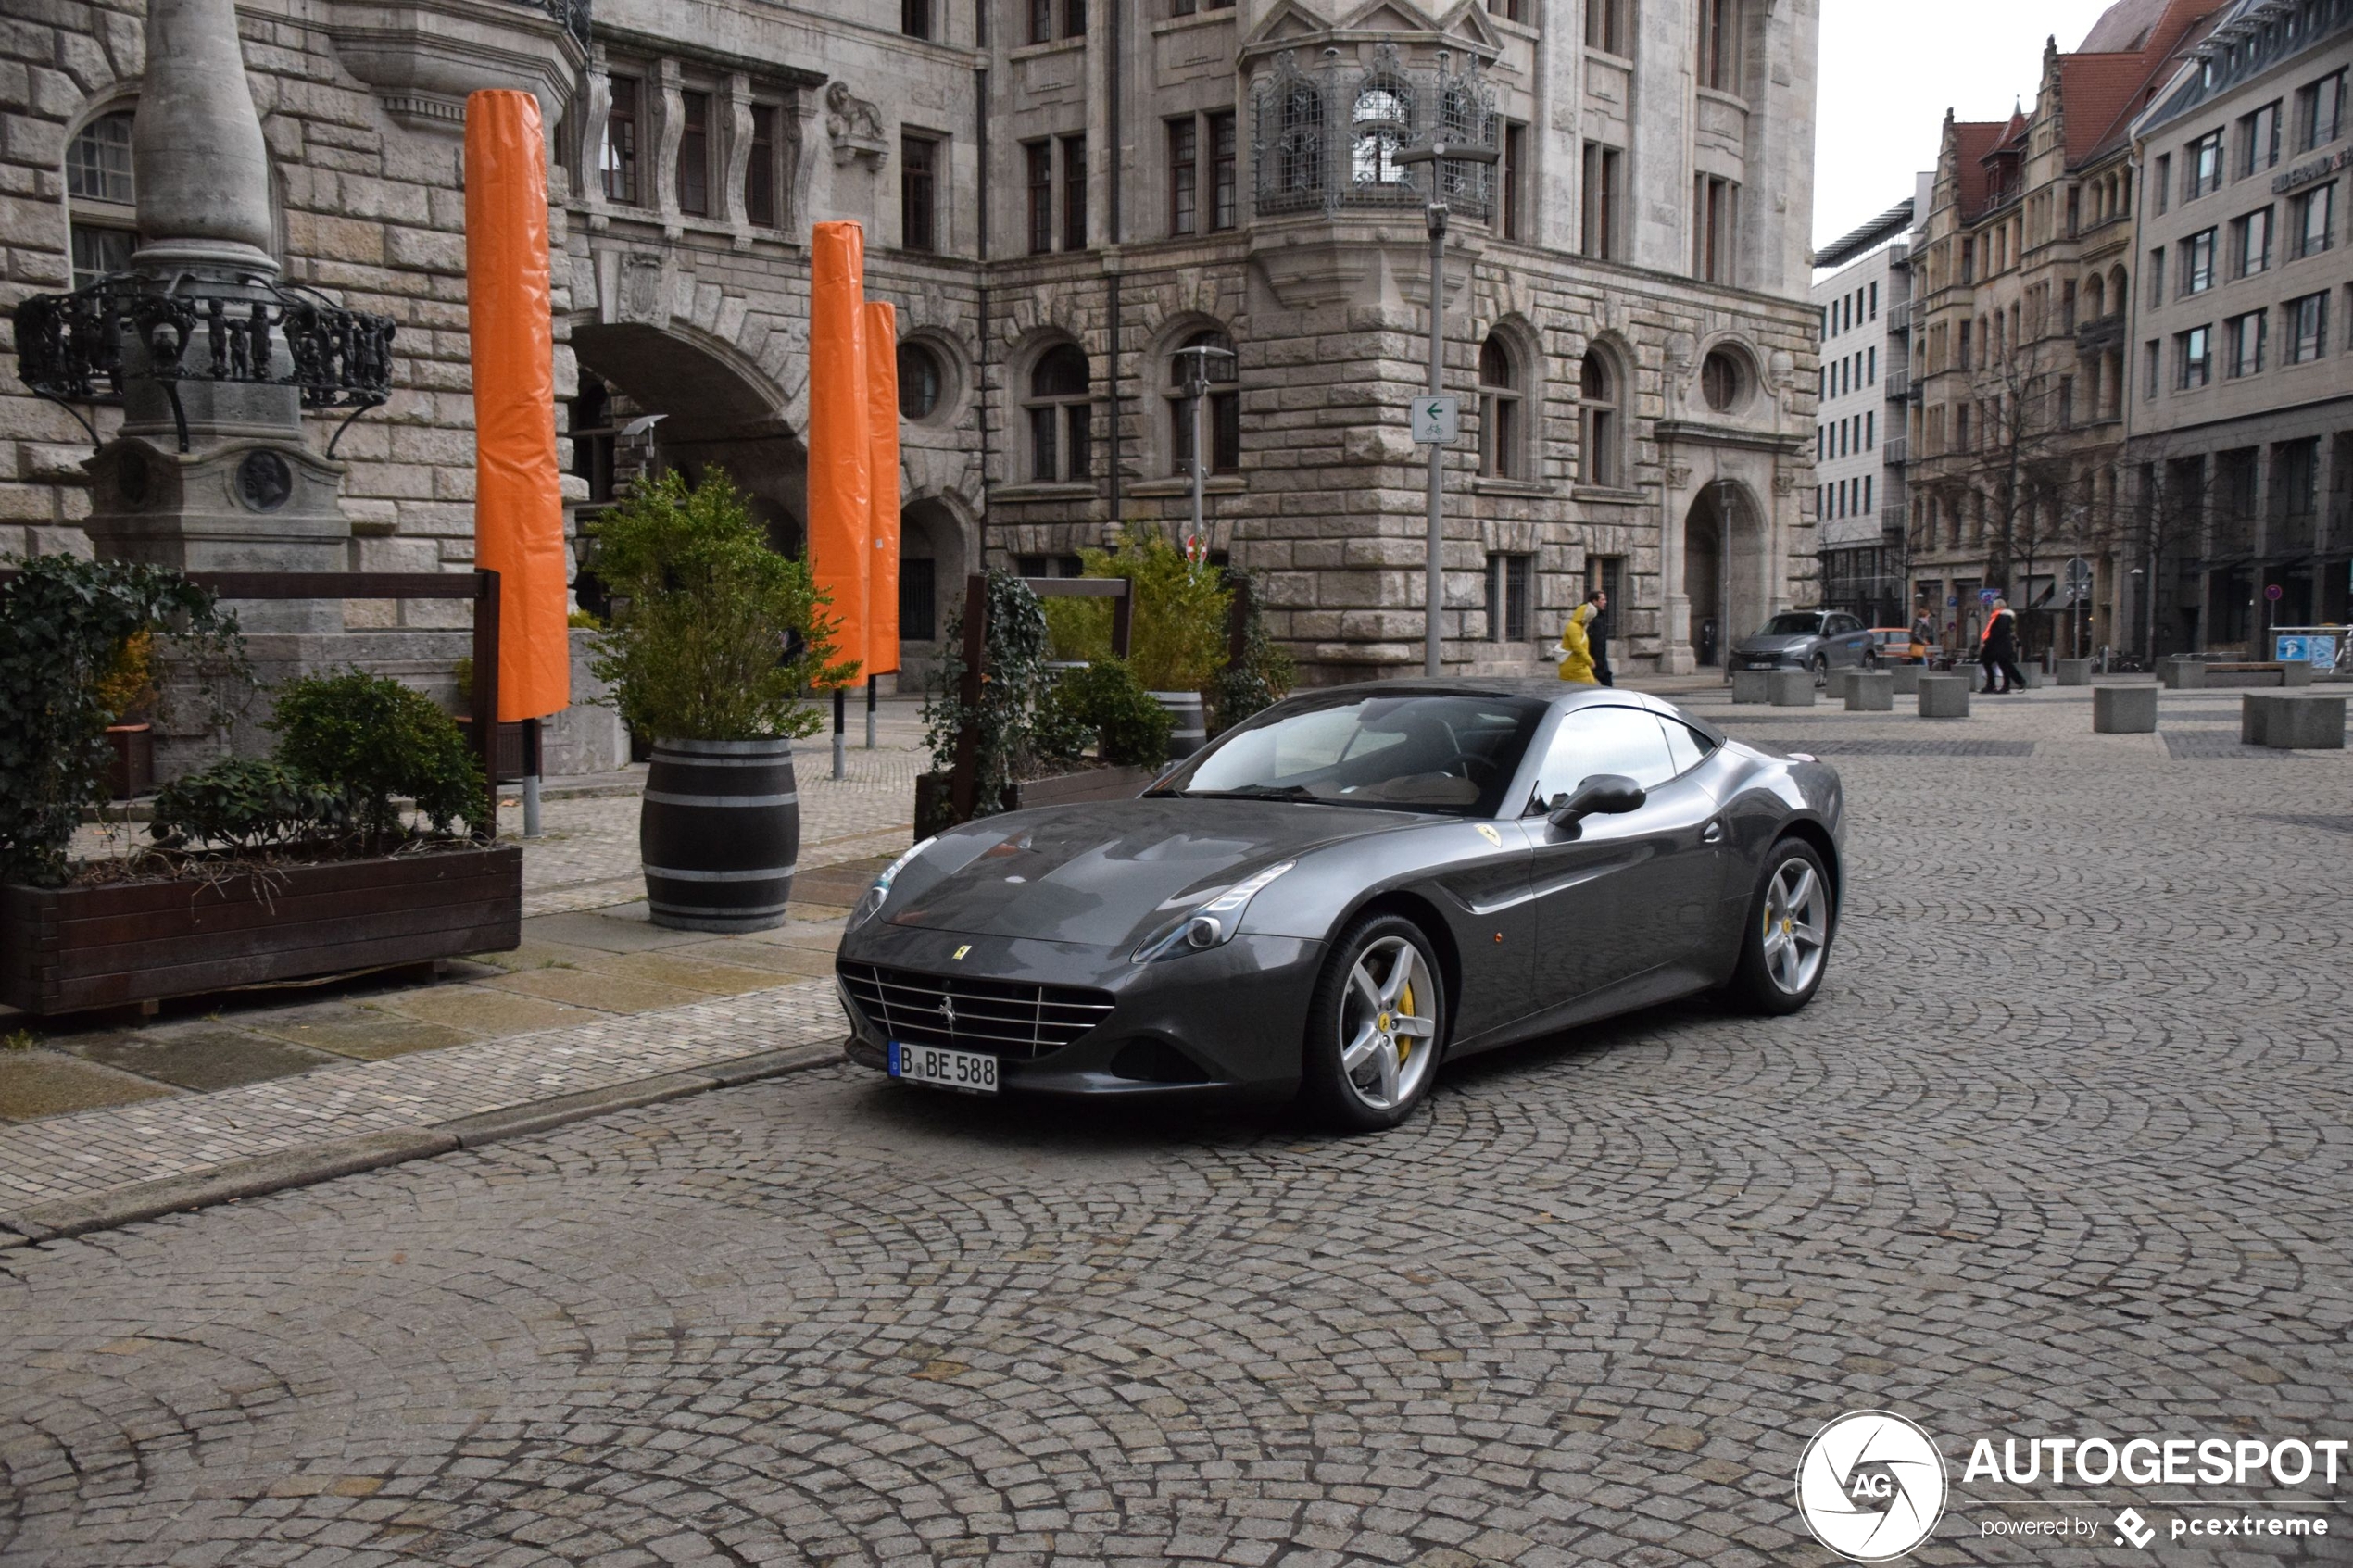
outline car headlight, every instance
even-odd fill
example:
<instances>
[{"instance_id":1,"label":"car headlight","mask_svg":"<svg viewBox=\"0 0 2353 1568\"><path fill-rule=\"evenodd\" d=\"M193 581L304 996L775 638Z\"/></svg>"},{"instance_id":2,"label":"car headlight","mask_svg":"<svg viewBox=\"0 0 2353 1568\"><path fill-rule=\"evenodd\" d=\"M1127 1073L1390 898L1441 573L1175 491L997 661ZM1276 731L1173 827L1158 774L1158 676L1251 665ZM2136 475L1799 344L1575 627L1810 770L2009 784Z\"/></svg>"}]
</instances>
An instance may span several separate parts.
<instances>
[{"instance_id":1,"label":"car headlight","mask_svg":"<svg viewBox=\"0 0 2353 1568\"><path fill-rule=\"evenodd\" d=\"M881 872L861 898L846 922L845 932L858 928L877 915L887 901L896 875L917 858L936 841L936 835L919 842L904 852Z\"/></svg>"},{"instance_id":2,"label":"car headlight","mask_svg":"<svg viewBox=\"0 0 2353 1568\"><path fill-rule=\"evenodd\" d=\"M1296 864L1287 860L1263 870L1194 907L1171 926L1147 939L1133 954L1131 961L1140 964L1173 954L1211 949L1229 940L1239 929L1245 910L1254 896Z\"/></svg>"}]
</instances>

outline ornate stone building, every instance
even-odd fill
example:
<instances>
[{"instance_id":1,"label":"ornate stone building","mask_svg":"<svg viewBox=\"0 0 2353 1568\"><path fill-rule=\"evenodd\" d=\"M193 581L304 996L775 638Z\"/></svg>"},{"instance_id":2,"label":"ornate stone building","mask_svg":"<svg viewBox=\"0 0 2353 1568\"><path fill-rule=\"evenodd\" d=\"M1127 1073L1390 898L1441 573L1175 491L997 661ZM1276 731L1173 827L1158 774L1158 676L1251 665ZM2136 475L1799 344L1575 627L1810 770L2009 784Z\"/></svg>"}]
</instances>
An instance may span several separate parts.
<instances>
[{"instance_id":1,"label":"ornate stone building","mask_svg":"<svg viewBox=\"0 0 2353 1568\"><path fill-rule=\"evenodd\" d=\"M870 294L900 307L908 650L918 669L963 574L985 560L1051 572L1126 522L1189 527L1189 416L1176 351L1227 346L1204 418L1207 548L1261 574L1275 626L1319 681L1417 667L1421 656L1424 467L1405 414L1427 372L1427 175L1395 156L1434 130L1493 145L1498 163L1443 165L1451 211L1446 383L1465 402L1464 441L1449 455L1444 638L1450 668L1532 670L1589 582L1615 586L1625 663L1688 670L1707 621L1723 645L1778 607L1811 601L1815 310L1807 304L1816 0L1488 0L1425 10L1412 0L837 0L808 6L734 0L242 0L235 11L269 155L283 278L395 321L392 401L351 426L335 448L354 567L460 568L470 559L472 466L459 173L462 95L475 86L527 86L545 105L555 175L559 383L570 412L570 496L585 521L647 462L731 471L788 548L800 538L808 225L833 217L867 223ZM145 69L140 7L104 0L41 0L0 35L0 256L8 302L120 267L140 174L128 151ZM89 442L68 411L30 398L0 355L0 521L11 548L85 548ZM448 606L352 606L353 625L432 625Z\"/></svg>"},{"instance_id":2,"label":"ornate stone building","mask_svg":"<svg viewBox=\"0 0 2353 1568\"><path fill-rule=\"evenodd\" d=\"M2126 320L2133 298L2135 188L2131 127L2221 9L2224 0L2119 0L2073 54L2047 43L2034 107L2000 122L1945 122L1930 204L1911 247L1914 276L1909 570L1914 600L1939 622L1948 645L1974 647L1987 589L2008 596L2035 650L2073 639L2086 649L2120 642L2120 598L2130 566L2120 530L2130 498L2120 487L2127 384ZM2091 600L2069 607L2061 591L2065 562L2081 556L2094 568Z\"/></svg>"}]
</instances>

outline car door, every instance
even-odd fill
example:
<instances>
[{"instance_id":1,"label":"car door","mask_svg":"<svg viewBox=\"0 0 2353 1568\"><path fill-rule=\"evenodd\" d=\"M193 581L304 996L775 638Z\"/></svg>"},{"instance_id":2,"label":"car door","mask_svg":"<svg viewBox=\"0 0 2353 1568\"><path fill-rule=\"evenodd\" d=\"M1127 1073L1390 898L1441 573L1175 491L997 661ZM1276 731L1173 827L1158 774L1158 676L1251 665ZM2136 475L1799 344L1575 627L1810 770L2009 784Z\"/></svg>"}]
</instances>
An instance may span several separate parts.
<instances>
[{"instance_id":1,"label":"car door","mask_svg":"<svg viewBox=\"0 0 2353 1568\"><path fill-rule=\"evenodd\" d=\"M1713 821L1715 801L1695 780L1678 780L1676 760L1657 716L1640 707L1590 706L1564 714L1547 747L1538 776L1539 813L1528 822L1531 845L1531 891L1536 907L1539 944L1530 981L1538 1011L1560 1007L1665 963L1687 962L1706 920L1700 861L1713 851L1703 840ZM1540 814L1554 797L1572 793L1586 778L1604 773L1624 774L1654 793L1642 809L1623 815L1589 817L1569 830L1553 828Z\"/></svg>"},{"instance_id":2,"label":"car door","mask_svg":"<svg viewBox=\"0 0 2353 1568\"><path fill-rule=\"evenodd\" d=\"M1859 666L1865 662L1869 636L1867 631L1856 618L1843 614L1832 614L1828 619L1825 633L1828 643L1829 661L1832 667Z\"/></svg>"}]
</instances>

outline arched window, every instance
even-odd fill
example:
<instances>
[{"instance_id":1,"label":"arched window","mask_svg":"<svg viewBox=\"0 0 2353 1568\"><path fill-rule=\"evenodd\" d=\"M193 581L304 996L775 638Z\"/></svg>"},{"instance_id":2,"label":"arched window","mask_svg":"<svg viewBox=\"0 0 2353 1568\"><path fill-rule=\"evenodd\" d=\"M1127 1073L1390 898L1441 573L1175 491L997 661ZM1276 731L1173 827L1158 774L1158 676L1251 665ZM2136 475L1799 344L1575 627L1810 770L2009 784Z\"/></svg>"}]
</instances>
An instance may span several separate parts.
<instances>
[{"instance_id":1,"label":"arched window","mask_svg":"<svg viewBox=\"0 0 2353 1568\"><path fill-rule=\"evenodd\" d=\"M119 109L94 119L74 136L68 148L66 167L73 283L78 290L107 275L126 270L136 245L135 190L132 142L133 112Z\"/></svg>"},{"instance_id":2,"label":"arched window","mask_svg":"<svg viewBox=\"0 0 2353 1568\"><path fill-rule=\"evenodd\" d=\"M2095 272L2089 278L2084 290L2084 312L2089 320L2096 321L2104 319L2107 313L2105 299L2105 281L2102 275Z\"/></svg>"},{"instance_id":3,"label":"arched window","mask_svg":"<svg viewBox=\"0 0 2353 1568\"><path fill-rule=\"evenodd\" d=\"M1478 367L1480 396L1480 474L1504 479L1526 478L1524 391L1515 357L1500 334L1490 333L1481 346Z\"/></svg>"},{"instance_id":4,"label":"arched window","mask_svg":"<svg viewBox=\"0 0 2353 1568\"><path fill-rule=\"evenodd\" d=\"M2121 265L2111 270L2108 295L2109 314L2121 316L2125 311L2128 304L2127 274Z\"/></svg>"},{"instance_id":5,"label":"arched window","mask_svg":"<svg viewBox=\"0 0 2353 1568\"><path fill-rule=\"evenodd\" d=\"M1197 373L1210 387L1199 414L1207 436L1210 473L1232 473L1239 470L1240 427L1237 366L1230 339L1223 332L1205 330L1189 335L1171 357L1167 382L1172 472L1180 476L1191 473L1196 402L1192 390ZM1224 350L1223 354L1192 355L1181 351L1195 348Z\"/></svg>"},{"instance_id":6,"label":"arched window","mask_svg":"<svg viewBox=\"0 0 2353 1568\"><path fill-rule=\"evenodd\" d=\"M1065 343L1043 354L1032 371L1027 411L1031 434L1032 479L1039 483L1077 482L1091 478L1091 410L1089 365L1082 349Z\"/></svg>"},{"instance_id":7,"label":"arched window","mask_svg":"<svg viewBox=\"0 0 2353 1568\"><path fill-rule=\"evenodd\" d=\"M1411 104L1409 93L1403 83L1385 77L1374 77L1356 94L1352 113L1352 177L1358 194L1379 194L1386 189L1410 194L1408 170L1395 159L1408 133Z\"/></svg>"},{"instance_id":8,"label":"arched window","mask_svg":"<svg viewBox=\"0 0 2353 1568\"><path fill-rule=\"evenodd\" d=\"M1592 486L1620 487L1623 483L1619 445L1621 438L1620 380L1603 349L1590 348L1583 359L1579 383L1581 480Z\"/></svg>"}]
</instances>

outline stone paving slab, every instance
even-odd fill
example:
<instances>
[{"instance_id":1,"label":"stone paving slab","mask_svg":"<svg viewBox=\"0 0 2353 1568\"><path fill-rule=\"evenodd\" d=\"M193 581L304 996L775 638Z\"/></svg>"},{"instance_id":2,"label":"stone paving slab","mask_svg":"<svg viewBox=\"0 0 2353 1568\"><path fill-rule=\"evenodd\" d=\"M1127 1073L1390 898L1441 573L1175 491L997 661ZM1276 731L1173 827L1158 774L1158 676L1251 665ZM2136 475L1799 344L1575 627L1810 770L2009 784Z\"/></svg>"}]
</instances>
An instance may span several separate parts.
<instances>
[{"instance_id":1,"label":"stone paving slab","mask_svg":"<svg viewBox=\"0 0 2353 1568\"><path fill-rule=\"evenodd\" d=\"M454 1120L693 1069L767 1051L840 1040L847 1031L830 979L814 979L627 1018L598 1019L556 1029L315 1071L219 1092L89 1111L0 1129L0 1225L44 1204L95 1198L115 1189L363 1135L429 1129Z\"/></svg>"}]
</instances>

